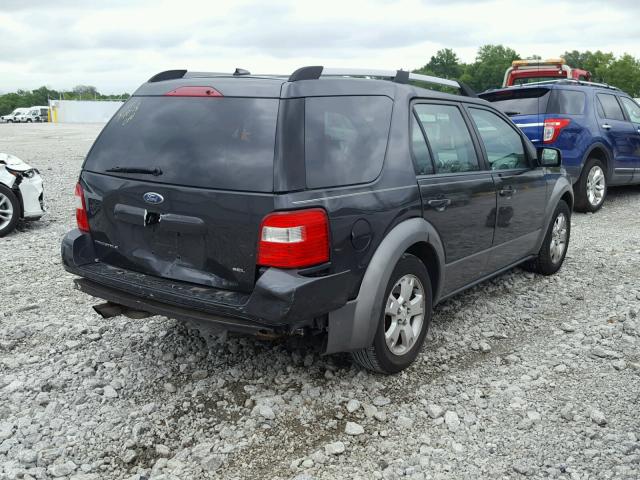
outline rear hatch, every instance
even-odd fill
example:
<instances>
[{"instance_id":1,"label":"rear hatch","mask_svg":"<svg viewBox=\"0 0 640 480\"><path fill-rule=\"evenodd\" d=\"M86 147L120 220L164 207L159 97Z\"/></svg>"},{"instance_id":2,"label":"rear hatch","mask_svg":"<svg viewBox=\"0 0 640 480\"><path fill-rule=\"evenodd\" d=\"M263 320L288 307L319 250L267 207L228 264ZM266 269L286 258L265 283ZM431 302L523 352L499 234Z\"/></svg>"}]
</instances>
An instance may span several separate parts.
<instances>
[{"instance_id":1,"label":"rear hatch","mask_svg":"<svg viewBox=\"0 0 640 480\"><path fill-rule=\"evenodd\" d=\"M527 136L537 147L542 145L545 115L549 101L551 89L544 87L513 87L501 90L497 90L480 94L480 97L493 103L499 109L509 116L512 120Z\"/></svg>"},{"instance_id":2,"label":"rear hatch","mask_svg":"<svg viewBox=\"0 0 640 480\"><path fill-rule=\"evenodd\" d=\"M91 233L99 261L116 266L161 277L230 290L251 291L255 281L257 238L260 222L274 208L273 185L274 154L279 98L223 97L211 88L200 97L197 88L189 87L169 95L134 96L126 102L101 133L88 155L81 176Z\"/></svg>"}]
</instances>

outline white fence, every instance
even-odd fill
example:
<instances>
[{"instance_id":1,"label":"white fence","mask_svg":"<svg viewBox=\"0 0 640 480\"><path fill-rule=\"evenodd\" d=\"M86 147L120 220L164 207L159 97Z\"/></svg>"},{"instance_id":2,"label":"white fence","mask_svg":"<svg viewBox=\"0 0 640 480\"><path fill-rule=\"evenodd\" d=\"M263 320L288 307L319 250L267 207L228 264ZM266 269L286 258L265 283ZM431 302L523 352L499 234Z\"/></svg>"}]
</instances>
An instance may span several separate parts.
<instances>
[{"instance_id":1,"label":"white fence","mask_svg":"<svg viewBox=\"0 0 640 480\"><path fill-rule=\"evenodd\" d=\"M118 101L87 101L65 100L49 100L50 112L50 121L56 123L107 123L124 102Z\"/></svg>"}]
</instances>

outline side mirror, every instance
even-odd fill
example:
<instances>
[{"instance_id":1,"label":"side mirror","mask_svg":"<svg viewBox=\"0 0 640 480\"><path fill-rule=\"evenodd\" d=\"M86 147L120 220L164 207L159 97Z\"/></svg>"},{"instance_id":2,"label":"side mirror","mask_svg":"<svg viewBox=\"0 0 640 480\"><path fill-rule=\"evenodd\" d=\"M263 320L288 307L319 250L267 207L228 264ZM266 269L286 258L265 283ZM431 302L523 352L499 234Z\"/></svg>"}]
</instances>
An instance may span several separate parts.
<instances>
[{"instance_id":1,"label":"side mirror","mask_svg":"<svg viewBox=\"0 0 640 480\"><path fill-rule=\"evenodd\" d=\"M553 148L543 148L538 148L538 161L540 166L547 167L557 167L561 166L561 153L559 149Z\"/></svg>"}]
</instances>

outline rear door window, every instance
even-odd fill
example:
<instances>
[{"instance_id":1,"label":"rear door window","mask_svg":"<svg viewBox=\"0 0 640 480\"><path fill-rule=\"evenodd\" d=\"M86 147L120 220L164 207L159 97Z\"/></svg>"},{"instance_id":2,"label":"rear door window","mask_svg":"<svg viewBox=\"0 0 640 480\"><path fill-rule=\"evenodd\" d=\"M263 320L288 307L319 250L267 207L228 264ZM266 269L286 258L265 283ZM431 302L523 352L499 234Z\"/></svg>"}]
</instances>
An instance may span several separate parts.
<instances>
[{"instance_id":1,"label":"rear door window","mask_svg":"<svg viewBox=\"0 0 640 480\"><path fill-rule=\"evenodd\" d=\"M625 118L619 103L614 95L606 94L598 94L597 97L599 104L598 110L601 116L607 119L624 121Z\"/></svg>"},{"instance_id":2,"label":"rear door window","mask_svg":"<svg viewBox=\"0 0 640 480\"><path fill-rule=\"evenodd\" d=\"M264 192L273 191L273 175L275 136L279 103L279 99L218 97L214 98L150 96L130 98L110 121L98 138L87 157L84 168L92 172L122 175L143 180L169 184L221 189ZM156 176L131 173L121 174L107 172L116 167L160 169L163 174Z\"/></svg>"},{"instance_id":3,"label":"rear door window","mask_svg":"<svg viewBox=\"0 0 640 480\"><path fill-rule=\"evenodd\" d=\"M525 168L529 167L527 161L521 136L503 119L491 112L486 110L474 108L470 108L469 111L483 142L491 170L503 170Z\"/></svg>"},{"instance_id":4,"label":"rear door window","mask_svg":"<svg viewBox=\"0 0 640 480\"><path fill-rule=\"evenodd\" d=\"M388 139L393 101L389 98L381 96L355 96L351 97L310 97L305 100L305 154L306 180L308 188L321 188L371 182L378 176L382 168Z\"/></svg>"},{"instance_id":5,"label":"rear door window","mask_svg":"<svg viewBox=\"0 0 640 480\"><path fill-rule=\"evenodd\" d=\"M460 111L456 106L439 104L417 104L414 108L419 120L424 128L433 156L436 173L453 173L475 171L480 169L479 162L469 130Z\"/></svg>"},{"instance_id":6,"label":"rear door window","mask_svg":"<svg viewBox=\"0 0 640 480\"><path fill-rule=\"evenodd\" d=\"M631 121L631 122L640 124L640 106L634 101L629 98L625 97L619 97Z\"/></svg>"},{"instance_id":7,"label":"rear door window","mask_svg":"<svg viewBox=\"0 0 640 480\"><path fill-rule=\"evenodd\" d=\"M509 116L520 115L535 115L546 112L549 96L550 89L546 88L524 88L522 89L517 89L501 90L481 95L481 97L495 104L493 105Z\"/></svg>"},{"instance_id":8,"label":"rear door window","mask_svg":"<svg viewBox=\"0 0 640 480\"><path fill-rule=\"evenodd\" d=\"M547 113L552 114L575 115L580 115L584 113L586 98L584 92L568 90L554 89L548 105Z\"/></svg>"}]
</instances>

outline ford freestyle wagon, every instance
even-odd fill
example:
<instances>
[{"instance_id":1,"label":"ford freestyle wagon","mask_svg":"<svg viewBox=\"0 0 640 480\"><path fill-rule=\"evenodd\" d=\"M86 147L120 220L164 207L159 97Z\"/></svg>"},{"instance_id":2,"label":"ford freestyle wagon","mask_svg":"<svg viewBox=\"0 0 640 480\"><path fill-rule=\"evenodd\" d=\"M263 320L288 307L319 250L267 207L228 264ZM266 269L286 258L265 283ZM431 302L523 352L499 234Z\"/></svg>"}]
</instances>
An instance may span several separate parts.
<instances>
[{"instance_id":1,"label":"ford freestyle wagon","mask_svg":"<svg viewBox=\"0 0 640 480\"><path fill-rule=\"evenodd\" d=\"M414 361L422 346L435 304L473 285L520 264L544 275L554 274L563 264L569 241L573 194L557 149L537 149L505 115L457 82L400 71L327 70L322 67L303 67L289 76L255 76L238 69L234 74L194 73L183 70L161 72L139 88L105 127L86 157L77 186L77 227L62 240L62 256L65 269L80 277L74 281L78 290L109 301L96 309L107 317L132 310L209 324L229 331L270 335L323 334L325 353L351 352L356 363L382 373L396 373ZM455 94L423 88L417 85L453 90Z\"/></svg>"}]
</instances>

